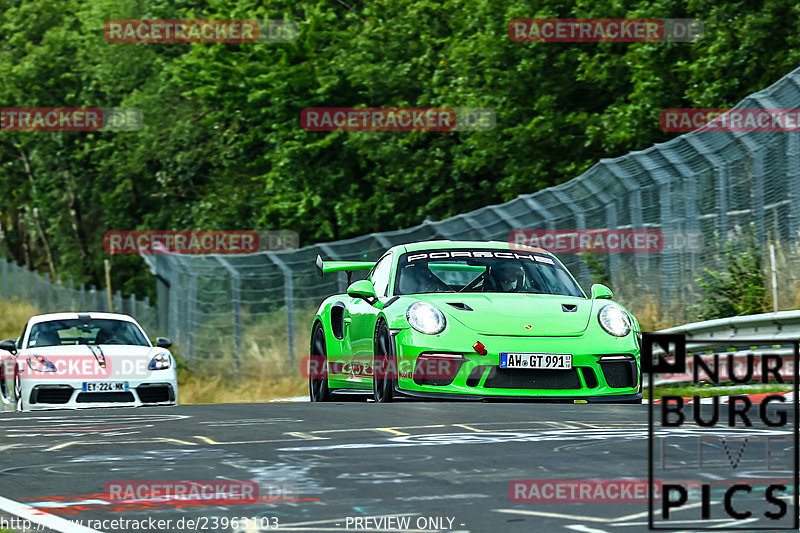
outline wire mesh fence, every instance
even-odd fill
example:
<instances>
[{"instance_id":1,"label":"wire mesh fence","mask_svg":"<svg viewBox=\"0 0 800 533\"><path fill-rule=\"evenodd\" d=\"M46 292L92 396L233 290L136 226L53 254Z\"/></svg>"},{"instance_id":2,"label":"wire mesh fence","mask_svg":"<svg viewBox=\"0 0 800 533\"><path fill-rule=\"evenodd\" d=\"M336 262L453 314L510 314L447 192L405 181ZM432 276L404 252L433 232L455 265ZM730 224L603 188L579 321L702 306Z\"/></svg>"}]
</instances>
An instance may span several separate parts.
<instances>
[{"instance_id":1,"label":"wire mesh fence","mask_svg":"<svg viewBox=\"0 0 800 533\"><path fill-rule=\"evenodd\" d=\"M193 368L211 368L221 364L242 376L257 365L276 374L296 372L298 359L307 353L312 314L327 295L346 292L346 274L319 278L313 265L317 254L328 260L377 260L386 249L397 244L440 239L459 240L507 240L513 230L659 229L666 239L684 239L655 253L557 254L587 290L596 275L607 279L617 298L637 314L647 305L670 310L673 325L691 318L689 310L700 298L695 281L703 267L714 266L719 259L718 243L735 238L753 224L757 244L778 243L781 276L797 271L800 252L798 241L800 202L800 132L696 132L614 159L603 159L583 174L560 185L440 221L427 221L414 227L290 250L261 252L245 255L194 255L162 254L142 256L158 280L158 310L151 310L148 303L116 296L115 308L136 316L150 331L164 332L173 339ZM108 309L103 292L60 286L1 261L2 295L30 299L42 309ZM800 106L800 68L768 88L744 99L734 109L788 109ZM780 292L781 309L792 308L797 297L793 284L783 283ZM686 236L699 236L702 246L687 246Z\"/></svg>"},{"instance_id":2,"label":"wire mesh fence","mask_svg":"<svg viewBox=\"0 0 800 533\"><path fill-rule=\"evenodd\" d=\"M563 254L559 256L587 289L593 274L603 273L619 299L636 313L648 301L674 310L676 321L689 319L687 310L699 300L695 281L703 267L714 265L719 256L717 243L735 237L753 224L758 243L781 242L785 268L795 269L800 204L800 133L794 132L689 132L665 143L617 158L601 160L584 174L555 187L439 221L428 221L404 230L368 234L361 237L304 247L296 250L228 256L143 255L159 281L160 316L167 317L167 330L186 350L192 362L204 364L232 353L229 363L238 369L250 359L274 361L276 372L288 369L276 363L290 363L306 353L311 319L317 306L327 295L346 292L346 275L318 277L313 263L317 254L329 260L377 260L386 249L398 244L439 239L462 240L507 240L512 229L656 229L680 239L693 234L701 237L702 246L671 245L656 253ZM800 103L800 68L772 86L743 100L735 109L797 108ZM794 303L793 286L780 289L783 306Z\"/></svg>"},{"instance_id":3,"label":"wire mesh fence","mask_svg":"<svg viewBox=\"0 0 800 533\"><path fill-rule=\"evenodd\" d=\"M6 301L22 300L30 303L42 313L59 312L109 312L107 292L93 287L88 288L81 284L75 288L71 280L62 284L59 278L52 283L49 274L41 275L0 257L0 295ZM121 292L117 291L112 297L113 312L130 315L137 319L151 337L155 334L158 327L158 318L148 299L138 300L134 294L124 298Z\"/></svg>"}]
</instances>

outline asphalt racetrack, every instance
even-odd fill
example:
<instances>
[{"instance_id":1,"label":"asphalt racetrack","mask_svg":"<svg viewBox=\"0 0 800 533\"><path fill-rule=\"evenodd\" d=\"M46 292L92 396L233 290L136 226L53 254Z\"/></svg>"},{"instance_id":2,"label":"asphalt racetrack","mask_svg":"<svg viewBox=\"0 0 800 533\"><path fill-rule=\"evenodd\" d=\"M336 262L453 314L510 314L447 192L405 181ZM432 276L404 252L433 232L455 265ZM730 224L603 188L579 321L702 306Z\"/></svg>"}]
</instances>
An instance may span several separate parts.
<instances>
[{"instance_id":1,"label":"asphalt racetrack","mask_svg":"<svg viewBox=\"0 0 800 533\"><path fill-rule=\"evenodd\" d=\"M37 516L41 520L53 520L56 531L137 531L109 521L114 519L141 520L138 531L312 531L493 532L577 531L586 533L646 531L647 503L515 503L508 494L511 481L523 479L648 479L647 405L432 403L414 402L387 404L340 402L327 404L291 403L213 405L0 414L0 517ZM258 501L225 505L200 501L110 501L105 487L109 481L248 480L260 486ZM87 520L106 520L107 528L86 527ZM250 519L236 528L223 520ZM153 529L158 520L171 520L168 525ZM696 512L685 511L689 525Z\"/></svg>"}]
</instances>

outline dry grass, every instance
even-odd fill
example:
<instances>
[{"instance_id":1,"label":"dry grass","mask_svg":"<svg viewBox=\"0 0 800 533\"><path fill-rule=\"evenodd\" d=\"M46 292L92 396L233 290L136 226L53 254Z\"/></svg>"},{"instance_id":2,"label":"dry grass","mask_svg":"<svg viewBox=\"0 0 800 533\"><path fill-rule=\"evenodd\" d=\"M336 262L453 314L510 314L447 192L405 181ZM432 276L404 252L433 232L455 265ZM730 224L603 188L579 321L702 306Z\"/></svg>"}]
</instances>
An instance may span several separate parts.
<instances>
[{"instance_id":1,"label":"dry grass","mask_svg":"<svg viewBox=\"0 0 800 533\"><path fill-rule=\"evenodd\" d=\"M778 302L778 310L800 310L800 274L797 270L800 256L800 244L789 244L779 241L775 241L775 250ZM767 307L771 312L773 308L773 291L769 253L769 242L763 247L764 259L765 280Z\"/></svg>"},{"instance_id":2,"label":"dry grass","mask_svg":"<svg viewBox=\"0 0 800 533\"><path fill-rule=\"evenodd\" d=\"M676 304L672 306L666 306L662 303L655 300L652 296L644 295L629 303L624 299L620 298L621 302L631 311L639 322L642 331L651 332L679 325L681 322L680 317L684 310L678 308Z\"/></svg>"},{"instance_id":3,"label":"dry grass","mask_svg":"<svg viewBox=\"0 0 800 533\"><path fill-rule=\"evenodd\" d=\"M685 306L679 302L669 302L659 298L659 293L645 293L637 285L641 280L633 270L617 277L617 281L613 287L615 299L627 307L638 319L643 331L655 331L697 321L696 310ZM796 244L779 241L769 241L760 248L766 293L764 299L764 312L771 312L773 308L773 291L769 253L769 242L775 244L777 278L778 310L782 311L800 309L800 243ZM684 298L692 292L699 299L697 284L687 282L681 289ZM699 277L703 274L699 270L694 277Z\"/></svg>"},{"instance_id":4,"label":"dry grass","mask_svg":"<svg viewBox=\"0 0 800 533\"><path fill-rule=\"evenodd\" d=\"M209 377L196 374L189 375L179 383L179 399L181 404L231 403L238 402L263 402L280 398L294 397L308 394L308 381L300 376L270 376L266 371L263 375L257 376L251 375L238 381L231 381L219 376Z\"/></svg>"},{"instance_id":5,"label":"dry grass","mask_svg":"<svg viewBox=\"0 0 800 533\"><path fill-rule=\"evenodd\" d=\"M216 333L222 329L212 322L206 325L209 336L204 337L204 354L213 353L213 359L204 359L179 372L179 398L181 404L225 403L238 402L261 402L275 399L308 395L308 382L300 370L308 354L308 343L314 310L297 310L295 317L295 363L288 362L288 345L286 335L286 315L282 312L253 317L244 309L243 316L244 327L241 352L237 354L233 351L230 337ZM181 348L176 346L173 351L180 357Z\"/></svg>"},{"instance_id":6,"label":"dry grass","mask_svg":"<svg viewBox=\"0 0 800 533\"><path fill-rule=\"evenodd\" d=\"M17 338L21 333L29 318L40 313L38 309L29 303L16 300L0 300L0 317L3 317L0 321L0 339Z\"/></svg>"}]
</instances>

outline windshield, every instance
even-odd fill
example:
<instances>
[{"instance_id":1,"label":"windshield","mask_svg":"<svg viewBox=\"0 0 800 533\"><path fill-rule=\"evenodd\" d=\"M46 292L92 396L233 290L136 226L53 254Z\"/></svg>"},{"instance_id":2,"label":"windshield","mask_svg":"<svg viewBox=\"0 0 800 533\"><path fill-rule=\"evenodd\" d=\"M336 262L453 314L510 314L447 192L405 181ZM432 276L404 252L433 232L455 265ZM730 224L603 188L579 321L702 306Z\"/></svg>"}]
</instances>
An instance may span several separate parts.
<instances>
[{"instance_id":1,"label":"windshield","mask_svg":"<svg viewBox=\"0 0 800 533\"><path fill-rule=\"evenodd\" d=\"M123 345L150 346L148 342L138 327L131 322L111 319L93 319L87 320L70 319L42 322L34 325L31 330L27 347L39 347L83 344L88 345L116 344Z\"/></svg>"},{"instance_id":2,"label":"windshield","mask_svg":"<svg viewBox=\"0 0 800 533\"><path fill-rule=\"evenodd\" d=\"M550 257L538 254L488 250L448 250L407 253L400 257L395 285L395 295L448 292L507 292L562 295L577 297L585 297L580 288L562 266Z\"/></svg>"}]
</instances>

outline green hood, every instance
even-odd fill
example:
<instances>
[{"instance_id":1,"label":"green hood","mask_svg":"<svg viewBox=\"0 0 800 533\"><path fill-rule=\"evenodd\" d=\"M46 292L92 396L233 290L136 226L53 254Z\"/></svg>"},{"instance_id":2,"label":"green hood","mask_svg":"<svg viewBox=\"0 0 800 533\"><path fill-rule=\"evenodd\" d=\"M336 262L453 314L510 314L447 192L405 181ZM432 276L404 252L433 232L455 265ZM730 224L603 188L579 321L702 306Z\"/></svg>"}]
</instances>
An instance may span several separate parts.
<instances>
[{"instance_id":1,"label":"green hood","mask_svg":"<svg viewBox=\"0 0 800 533\"><path fill-rule=\"evenodd\" d=\"M531 294L477 293L438 293L434 294L415 295L415 297L437 306L449 319L453 319L476 332L491 335L530 336L560 336L579 335L586 330L592 313L592 300L567 296ZM575 311L567 312L563 306L576 306ZM460 304L468 306L472 311L464 310ZM526 329L524 325L530 325L531 329Z\"/></svg>"}]
</instances>

